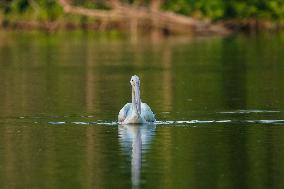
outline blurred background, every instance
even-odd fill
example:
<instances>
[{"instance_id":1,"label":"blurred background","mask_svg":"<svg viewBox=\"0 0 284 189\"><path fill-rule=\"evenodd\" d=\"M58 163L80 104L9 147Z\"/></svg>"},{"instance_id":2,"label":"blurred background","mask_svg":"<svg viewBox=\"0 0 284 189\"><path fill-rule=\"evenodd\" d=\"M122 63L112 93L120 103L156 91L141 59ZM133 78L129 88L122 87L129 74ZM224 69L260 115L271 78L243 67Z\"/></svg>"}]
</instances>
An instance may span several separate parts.
<instances>
[{"instance_id":1,"label":"blurred background","mask_svg":"<svg viewBox=\"0 0 284 189\"><path fill-rule=\"evenodd\" d=\"M188 33L190 30L208 32L212 30L207 27L209 23L218 23L227 28L235 30L246 30L271 29L276 30L283 27L284 11L284 2L281 0L232 0L228 1L220 0L134 0L130 1L122 0L2 0L0 3L0 20L2 27L14 28L37 29L41 29L51 31L64 28L73 29L113 30L137 32L142 30L146 31L158 29L166 33Z\"/></svg>"},{"instance_id":2,"label":"blurred background","mask_svg":"<svg viewBox=\"0 0 284 189\"><path fill-rule=\"evenodd\" d=\"M18 188L61 188L194 188L203 189L214 188L274 188L284 189L284 35L283 31L284 7L284 0L138 0L134 1L100 0L0 0L0 187L5 189ZM139 127L117 125L117 114L124 104L131 101L131 87L129 81L133 74L140 76L142 101L147 103L156 115L157 122L153 125Z\"/></svg>"}]
</instances>

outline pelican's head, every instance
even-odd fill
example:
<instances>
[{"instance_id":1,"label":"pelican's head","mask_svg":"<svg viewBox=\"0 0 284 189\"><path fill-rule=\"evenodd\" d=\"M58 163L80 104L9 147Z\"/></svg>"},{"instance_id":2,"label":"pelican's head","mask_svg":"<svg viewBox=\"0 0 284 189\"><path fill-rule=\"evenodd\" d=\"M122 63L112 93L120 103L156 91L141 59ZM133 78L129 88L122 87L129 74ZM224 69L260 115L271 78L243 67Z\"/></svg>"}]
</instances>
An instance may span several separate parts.
<instances>
[{"instance_id":1,"label":"pelican's head","mask_svg":"<svg viewBox=\"0 0 284 189\"><path fill-rule=\"evenodd\" d=\"M132 86L132 96L133 100L132 100L136 109L139 114L141 113L141 106L140 91L140 80L138 76L137 75L133 75L135 76L132 76L130 82Z\"/></svg>"},{"instance_id":2,"label":"pelican's head","mask_svg":"<svg viewBox=\"0 0 284 189\"><path fill-rule=\"evenodd\" d=\"M132 87L136 86L140 87L140 80L138 76L137 75L133 75L135 76L132 76L130 82L132 86Z\"/></svg>"}]
</instances>

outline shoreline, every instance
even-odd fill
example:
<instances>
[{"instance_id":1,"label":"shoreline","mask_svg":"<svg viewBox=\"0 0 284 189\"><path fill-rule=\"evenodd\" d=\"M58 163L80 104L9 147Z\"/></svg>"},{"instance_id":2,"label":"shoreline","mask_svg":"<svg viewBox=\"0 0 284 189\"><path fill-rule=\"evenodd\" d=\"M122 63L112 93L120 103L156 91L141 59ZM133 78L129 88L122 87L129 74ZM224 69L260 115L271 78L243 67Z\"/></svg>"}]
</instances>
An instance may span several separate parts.
<instances>
[{"instance_id":1,"label":"shoreline","mask_svg":"<svg viewBox=\"0 0 284 189\"><path fill-rule=\"evenodd\" d=\"M220 20L216 22L208 23L208 21L204 21L204 25L207 24L208 26L201 29L192 27L187 30L181 32L171 33L168 32L162 28L159 32L154 28L149 25L142 24L135 30L138 34L157 33L157 32L162 35L167 36L183 35L188 36L194 36L227 35L233 33L243 32L247 33L256 32L264 32L269 31L280 32L284 30L284 21L277 21L254 19L228 19L226 20ZM83 23L61 20L40 22L38 21L18 21L0 20L0 28L6 30L40 31L49 33L60 31L66 31L79 30L86 31L105 32L109 32L114 31L124 33L132 33L131 28L129 28L128 23L119 22L109 23L102 28L102 23L96 21Z\"/></svg>"}]
</instances>

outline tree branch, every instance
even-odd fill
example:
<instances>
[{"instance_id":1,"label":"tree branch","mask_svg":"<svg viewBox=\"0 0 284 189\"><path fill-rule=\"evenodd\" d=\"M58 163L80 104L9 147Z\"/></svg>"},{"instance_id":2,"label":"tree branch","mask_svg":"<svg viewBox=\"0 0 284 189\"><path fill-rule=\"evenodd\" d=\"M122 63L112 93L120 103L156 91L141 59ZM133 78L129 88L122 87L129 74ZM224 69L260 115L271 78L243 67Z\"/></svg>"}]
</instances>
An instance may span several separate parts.
<instances>
[{"instance_id":1,"label":"tree branch","mask_svg":"<svg viewBox=\"0 0 284 189\"><path fill-rule=\"evenodd\" d=\"M154 11L158 11L159 10L163 0L151 0L150 5L150 9Z\"/></svg>"},{"instance_id":2,"label":"tree branch","mask_svg":"<svg viewBox=\"0 0 284 189\"><path fill-rule=\"evenodd\" d=\"M187 32L191 33L195 31L201 31L210 30L211 26L210 22L206 22L197 20L190 17L185 16L177 14L170 12L159 11L160 6L163 0L152 0L150 8L140 7L134 7L130 5L122 4L117 0L108 0L113 8L112 10L102 10L85 8L71 5L65 0L58 0L59 4L63 7L65 13L81 15L101 19L105 19L115 21L128 21L131 19L138 19L142 21L149 21L152 23L152 27L161 28L165 28L171 32L175 33L176 32L187 33ZM217 31L215 27L214 32ZM220 27L220 32L222 29Z\"/></svg>"}]
</instances>

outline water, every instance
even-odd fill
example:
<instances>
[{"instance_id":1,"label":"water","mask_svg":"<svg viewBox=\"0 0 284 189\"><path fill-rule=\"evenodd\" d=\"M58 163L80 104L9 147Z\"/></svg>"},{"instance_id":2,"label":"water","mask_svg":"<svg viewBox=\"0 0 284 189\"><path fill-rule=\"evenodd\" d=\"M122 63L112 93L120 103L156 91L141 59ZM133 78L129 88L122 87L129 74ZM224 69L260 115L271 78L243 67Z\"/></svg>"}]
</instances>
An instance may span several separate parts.
<instances>
[{"instance_id":1,"label":"water","mask_svg":"<svg viewBox=\"0 0 284 189\"><path fill-rule=\"evenodd\" d=\"M76 32L51 34L19 32L0 32L0 188L164 188L283 188L284 166L284 52L284 34L239 35L223 38L218 37L193 39L179 38L153 41L146 38L139 42L122 39L113 34L103 35ZM140 75L142 100L147 102L155 113L158 121L154 125L134 126L118 126L116 121L118 112L123 105L131 99L129 78L134 74Z\"/></svg>"}]
</instances>

